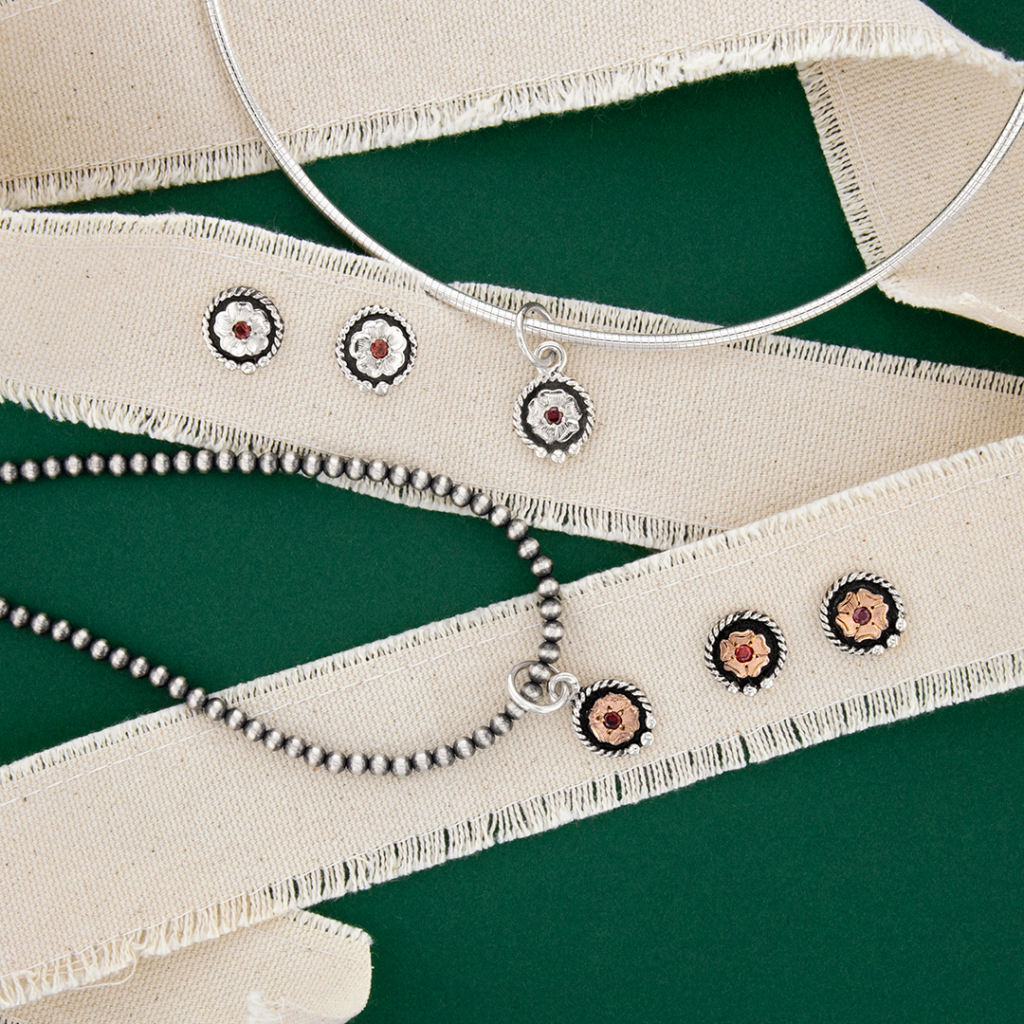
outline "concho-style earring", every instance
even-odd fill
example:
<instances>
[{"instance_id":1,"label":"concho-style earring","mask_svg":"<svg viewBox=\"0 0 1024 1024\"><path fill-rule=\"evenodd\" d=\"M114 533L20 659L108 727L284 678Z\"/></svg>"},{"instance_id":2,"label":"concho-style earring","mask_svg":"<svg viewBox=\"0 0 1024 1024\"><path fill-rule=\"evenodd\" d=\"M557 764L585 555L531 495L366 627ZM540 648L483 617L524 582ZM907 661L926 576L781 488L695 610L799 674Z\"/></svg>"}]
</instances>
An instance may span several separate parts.
<instances>
[{"instance_id":1,"label":"concho-style earring","mask_svg":"<svg viewBox=\"0 0 1024 1024\"><path fill-rule=\"evenodd\" d=\"M587 686L578 693L572 703L573 727L578 737L589 750L605 756L619 756L638 753L653 742L653 732L656 722L650 702L640 690L628 683L614 679L605 679Z\"/></svg>"},{"instance_id":2,"label":"concho-style earring","mask_svg":"<svg viewBox=\"0 0 1024 1024\"><path fill-rule=\"evenodd\" d=\"M574 380L561 374L567 360L563 346L551 341L542 342L532 353L525 340L524 321L527 313L537 313L550 322L552 318L546 309L538 303L528 303L519 310L516 319L516 338L522 352L537 371L537 375L523 390L518 397L513 410L513 425L516 433L541 459L550 455L552 462L562 463L568 455L575 455L590 436L594 426L594 408L589 394Z\"/></svg>"},{"instance_id":3,"label":"concho-style earring","mask_svg":"<svg viewBox=\"0 0 1024 1024\"><path fill-rule=\"evenodd\" d=\"M374 305L360 309L344 324L335 347L336 358L346 376L361 389L382 395L406 378L416 359L417 343L413 330L403 316L388 308Z\"/></svg>"},{"instance_id":4,"label":"concho-style earring","mask_svg":"<svg viewBox=\"0 0 1024 1024\"><path fill-rule=\"evenodd\" d=\"M236 287L225 290L216 296L206 310L203 321L203 333L209 350L230 369L241 369L243 373L251 373L267 364L276 353L283 339L284 325L278 309L266 295L250 287Z\"/></svg>"},{"instance_id":5,"label":"concho-style earring","mask_svg":"<svg viewBox=\"0 0 1024 1024\"><path fill-rule=\"evenodd\" d=\"M752 696L772 686L786 659L787 649L785 639L778 625L767 616L755 611L742 611L728 616L717 624L709 634L705 647L705 662L710 672L731 692Z\"/></svg>"},{"instance_id":6,"label":"concho-style earring","mask_svg":"<svg viewBox=\"0 0 1024 1024\"><path fill-rule=\"evenodd\" d=\"M843 577L830 588L821 605L820 620L827 637L838 648L854 654L880 654L897 645L907 626L902 599L894 586L882 577L866 573L853 573Z\"/></svg>"}]
</instances>

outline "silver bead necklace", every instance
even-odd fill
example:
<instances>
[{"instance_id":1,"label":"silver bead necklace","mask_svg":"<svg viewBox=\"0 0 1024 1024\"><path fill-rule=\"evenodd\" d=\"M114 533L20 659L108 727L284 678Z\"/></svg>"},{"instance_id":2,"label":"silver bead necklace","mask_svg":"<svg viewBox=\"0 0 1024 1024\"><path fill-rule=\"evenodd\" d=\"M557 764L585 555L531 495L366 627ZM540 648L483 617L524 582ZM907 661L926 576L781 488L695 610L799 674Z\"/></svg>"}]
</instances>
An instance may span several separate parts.
<instances>
[{"instance_id":1,"label":"silver bead necklace","mask_svg":"<svg viewBox=\"0 0 1024 1024\"><path fill-rule=\"evenodd\" d=\"M335 774L405 777L467 760L511 732L514 724L528 714L552 714L571 704L574 732L589 749L605 756L634 755L653 741L654 716L650 703L639 689L622 680L602 679L583 689L573 674L552 668L562 655L559 643L563 638L561 587L554 576L552 559L541 552L539 541L529 534L529 525L485 493L455 482L446 475L370 460L284 451L280 454L202 450L194 453L185 450L148 456L143 453L57 457L0 464L0 482L8 485L107 473L115 477L197 473L230 472L297 475L370 481L399 490L433 494L471 512L504 532L536 578L542 632L536 659L517 662L508 672L504 707L488 721L453 741L410 753L344 752L282 731L173 674L170 669L93 634L89 630L0 597L0 620L69 646L136 679L148 681L197 712L273 752L283 751L289 759Z\"/></svg>"}]
</instances>

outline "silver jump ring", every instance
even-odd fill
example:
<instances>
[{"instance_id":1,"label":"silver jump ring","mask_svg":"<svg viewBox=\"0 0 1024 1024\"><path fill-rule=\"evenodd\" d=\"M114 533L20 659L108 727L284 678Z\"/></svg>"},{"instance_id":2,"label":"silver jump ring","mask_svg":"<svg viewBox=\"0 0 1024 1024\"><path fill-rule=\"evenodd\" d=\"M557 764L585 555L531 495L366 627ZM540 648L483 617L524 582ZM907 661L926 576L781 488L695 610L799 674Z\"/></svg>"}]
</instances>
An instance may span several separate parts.
<instances>
[{"instance_id":1,"label":"silver jump ring","mask_svg":"<svg viewBox=\"0 0 1024 1024\"><path fill-rule=\"evenodd\" d=\"M546 714L558 711L567 704L572 695L573 687L564 677L574 678L567 673L559 673L550 680L548 686L548 692L552 699L551 703L543 704L535 702L526 697L521 693L516 685L516 678L519 673L529 668L535 662L531 661L523 661L514 665L509 672L507 679L507 687L510 698L523 710L531 713ZM556 698L552 691L552 686L557 678L560 683L560 692Z\"/></svg>"},{"instance_id":2,"label":"silver jump ring","mask_svg":"<svg viewBox=\"0 0 1024 1024\"><path fill-rule=\"evenodd\" d=\"M537 314L550 323L554 322L548 310L542 304L531 302L521 307L515 318L515 333L517 342L525 358L537 369L543 371L552 369L559 373L563 370L567 360L567 356L564 347L555 341L543 341L535 350L531 351L525 337L525 319L528 314Z\"/></svg>"}]
</instances>

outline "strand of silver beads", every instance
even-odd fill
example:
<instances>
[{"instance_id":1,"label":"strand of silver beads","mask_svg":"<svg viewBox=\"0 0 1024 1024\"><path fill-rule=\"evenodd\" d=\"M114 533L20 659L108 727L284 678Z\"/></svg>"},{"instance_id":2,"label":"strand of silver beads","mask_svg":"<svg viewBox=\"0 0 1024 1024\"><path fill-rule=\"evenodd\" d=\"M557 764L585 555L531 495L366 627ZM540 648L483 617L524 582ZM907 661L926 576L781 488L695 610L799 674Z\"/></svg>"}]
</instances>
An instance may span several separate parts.
<instances>
[{"instance_id":1,"label":"strand of silver beads","mask_svg":"<svg viewBox=\"0 0 1024 1024\"><path fill-rule=\"evenodd\" d=\"M146 657L92 635L89 630L0 598L0 619L70 646L139 680L146 678L156 688L165 688L170 696L272 752L283 751L288 758L330 772L404 777L436 767L448 767L494 745L497 738L507 735L556 675L551 667L560 658L559 642L564 635L559 584L552 574L553 566L524 520L513 517L506 505L494 504L489 495L453 482L448 476L386 463L378 459L366 460L286 451L279 455L272 453L213 451L204 449L194 453L185 450L148 456L143 453L57 457L0 464L0 481L6 484L107 473L116 477L148 474L231 472L317 476L357 481L365 478L383 485L431 493L473 513L505 532L538 580L542 637L536 661L528 663L528 682L519 688L520 702L512 700L486 724L450 743L406 755L356 752L346 754L283 732L193 685L163 665L152 665Z\"/></svg>"}]
</instances>

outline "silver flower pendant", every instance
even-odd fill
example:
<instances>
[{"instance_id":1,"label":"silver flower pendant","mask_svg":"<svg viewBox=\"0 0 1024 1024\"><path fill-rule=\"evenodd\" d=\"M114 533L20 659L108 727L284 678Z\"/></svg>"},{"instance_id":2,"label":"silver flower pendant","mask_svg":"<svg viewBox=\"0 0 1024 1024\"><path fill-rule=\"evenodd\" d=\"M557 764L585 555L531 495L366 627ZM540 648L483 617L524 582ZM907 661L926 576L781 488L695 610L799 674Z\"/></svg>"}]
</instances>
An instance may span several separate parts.
<instances>
[{"instance_id":1,"label":"silver flower pendant","mask_svg":"<svg viewBox=\"0 0 1024 1024\"><path fill-rule=\"evenodd\" d=\"M518 436L541 458L550 456L553 463L562 463L568 456L575 455L590 436L594 425L594 407L589 394L575 381L554 370L542 370L519 394L513 410L513 426Z\"/></svg>"}]
</instances>

